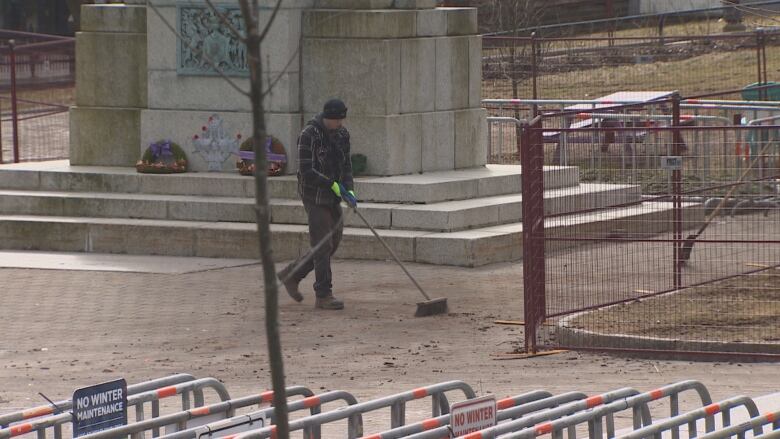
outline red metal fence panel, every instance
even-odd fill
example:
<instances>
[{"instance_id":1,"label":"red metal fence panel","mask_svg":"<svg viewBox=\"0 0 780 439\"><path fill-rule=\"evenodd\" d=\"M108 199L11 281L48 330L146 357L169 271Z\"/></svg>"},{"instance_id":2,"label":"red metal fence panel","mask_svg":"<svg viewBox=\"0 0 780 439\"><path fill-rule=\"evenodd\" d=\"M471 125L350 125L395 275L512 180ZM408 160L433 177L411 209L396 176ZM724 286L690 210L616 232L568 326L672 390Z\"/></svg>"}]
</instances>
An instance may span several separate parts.
<instances>
[{"instance_id":1,"label":"red metal fence panel","mask_svg":"<svg viewBox=\"0 0 780 439\"><path fill-rule=\"evenodd\" d=\"M75 41L71 38L6 31L0 31L0 163L68 158L69 142L69 129L68 108L74 103L75 91Z\"/></svg>"},{"instance_id":2,"label":"red metal fence panel","mask_svg":"<svg viewBox=\"0 0 780 439\"><path fill-rule=\"evenodd\" d=\"M532 352L536 346L661 351L732 352L780 355L780 120L777 115L725 125L707 116L695 117L679 104L685 100L675 97L647 104L545 114L524 130L522 137L523 186L524 274L527 349ZM544 208L531 201L539 198L542 161L533 160L541 153L545 166L578 166L580 175L579 184L566 188L544 191ZM543 240L544 248L539 250L533 239ZM543 303L543 319L538 318L539 303Z\"/></svg>"}]
</instances>

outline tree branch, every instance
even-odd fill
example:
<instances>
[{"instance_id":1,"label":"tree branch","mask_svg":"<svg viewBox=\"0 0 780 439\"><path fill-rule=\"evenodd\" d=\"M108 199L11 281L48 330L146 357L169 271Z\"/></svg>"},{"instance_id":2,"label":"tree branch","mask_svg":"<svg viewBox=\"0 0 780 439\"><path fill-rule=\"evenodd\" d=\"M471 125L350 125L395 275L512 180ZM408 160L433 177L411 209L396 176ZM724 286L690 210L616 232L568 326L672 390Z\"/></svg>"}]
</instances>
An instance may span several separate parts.
<instances>
[{"instance_id":1,"label":"tree branch","mask_svg":"<svg viewBox=\"0 0 780 439\"><path fill-rule=\"evenodd\" d=\"M246 44L246 37L228 21L226 17L220 12L216 8L213 4L211 0L205 0L207 4L214 14L220 19L221 23L227 27L231 33L243 43Z\"/></svg>"},{"instance_id":2,"label":"tree branch","mask_svg":"<svg viewBox=\"0 0 780 439\"><path fill-rule=\"evenodd\" d=\"M264 40L272 25L281 6L282 0L278 0L276 5L269 20L264 29L260 35L260 41Z\"/></svg>"},{"instance_id":3,"label":"tree branch","mask_svg":"<svg viewBox=\"0 0 780 439\"><path fill-rule=\"evenodd\" d=\"M264 99L272 90L276 84L281 78L288 70L293 61L298 58L298 55L300 51L300 44L296 50L290 58L285 66L282 70L274 79L272 82L269 82L268 88L261 94Z\"/></svg>"}]
</instances>

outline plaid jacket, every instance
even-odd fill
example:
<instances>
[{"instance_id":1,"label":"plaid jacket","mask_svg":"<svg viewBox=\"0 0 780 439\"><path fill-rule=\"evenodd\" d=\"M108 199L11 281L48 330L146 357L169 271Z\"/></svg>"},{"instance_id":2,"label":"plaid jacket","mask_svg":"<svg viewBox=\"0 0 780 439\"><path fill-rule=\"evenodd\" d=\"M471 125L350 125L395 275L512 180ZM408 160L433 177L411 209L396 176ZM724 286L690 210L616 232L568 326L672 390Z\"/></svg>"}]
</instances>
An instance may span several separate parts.
<instances>
[{"instance_id":1,"label":"plaid jacket","mask_svg":"<svg viewBox=\"0 0 780 439\"><path fill-rule=\"evenodd\" d=\"M346 128L342 127L337 131L333 143L329 139L322 121L323 116L319 115L307 123L298 140L298 193L303 201L319 205L337 204L340 200L330 188L334 181L340 182L348 190L354 190L350 150L350 136Z\"/></svg>"}]
</instances>

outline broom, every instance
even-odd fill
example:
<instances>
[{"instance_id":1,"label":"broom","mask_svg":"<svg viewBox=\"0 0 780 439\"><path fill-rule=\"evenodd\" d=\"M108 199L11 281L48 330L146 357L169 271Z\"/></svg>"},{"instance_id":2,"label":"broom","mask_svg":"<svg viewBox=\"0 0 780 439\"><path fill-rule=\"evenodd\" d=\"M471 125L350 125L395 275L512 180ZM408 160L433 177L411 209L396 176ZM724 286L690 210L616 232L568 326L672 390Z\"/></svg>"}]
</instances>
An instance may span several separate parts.
<instances>
[{"instance_id":1,"label":"broom","mask_svg":"<svg viewBox=\"0 0 780 439\"><path fill-rule=\"evenodd\" d=\"M363 215L359 212L355 206L352 206L352 209L371 231L405 273L426 300L422 302L417 302L417 309L414 316L419 317L429 316L433 315L444 314L448 312L447 299L441 298L431 299L429 296L410 273L391 248L379 235Z\"/></svg>"}]
</instances>

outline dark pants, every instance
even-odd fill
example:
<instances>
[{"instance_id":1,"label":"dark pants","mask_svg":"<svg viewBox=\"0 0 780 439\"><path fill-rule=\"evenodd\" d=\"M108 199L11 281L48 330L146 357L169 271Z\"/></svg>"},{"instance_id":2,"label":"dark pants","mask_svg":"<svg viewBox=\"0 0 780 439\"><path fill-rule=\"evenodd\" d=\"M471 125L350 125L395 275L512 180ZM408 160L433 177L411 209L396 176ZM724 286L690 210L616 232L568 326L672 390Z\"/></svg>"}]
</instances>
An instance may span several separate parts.
<instances>
[{"instance_id":1,"label":"dark pants","mask_svg":"<svg viewBox=\"0 0 780 439\"><path fill-rule=\"evenodd\" d=\"M332 276L330 260L332 255L336 252L342 238L343 230L343 223L338 223L343 214L340 204L324 205L317 205L304 202L304 206L308 217L310 244L312 248L319 244L336 226L336 230L327 242L311 257L303 263L299 260L294 262L290 267L300 266L295 272L289 273L289 278L299 282L313 270L315 271L315 278L314 289L317 297L326 297L332 294Z\"/></svg>"}]
</instances>

